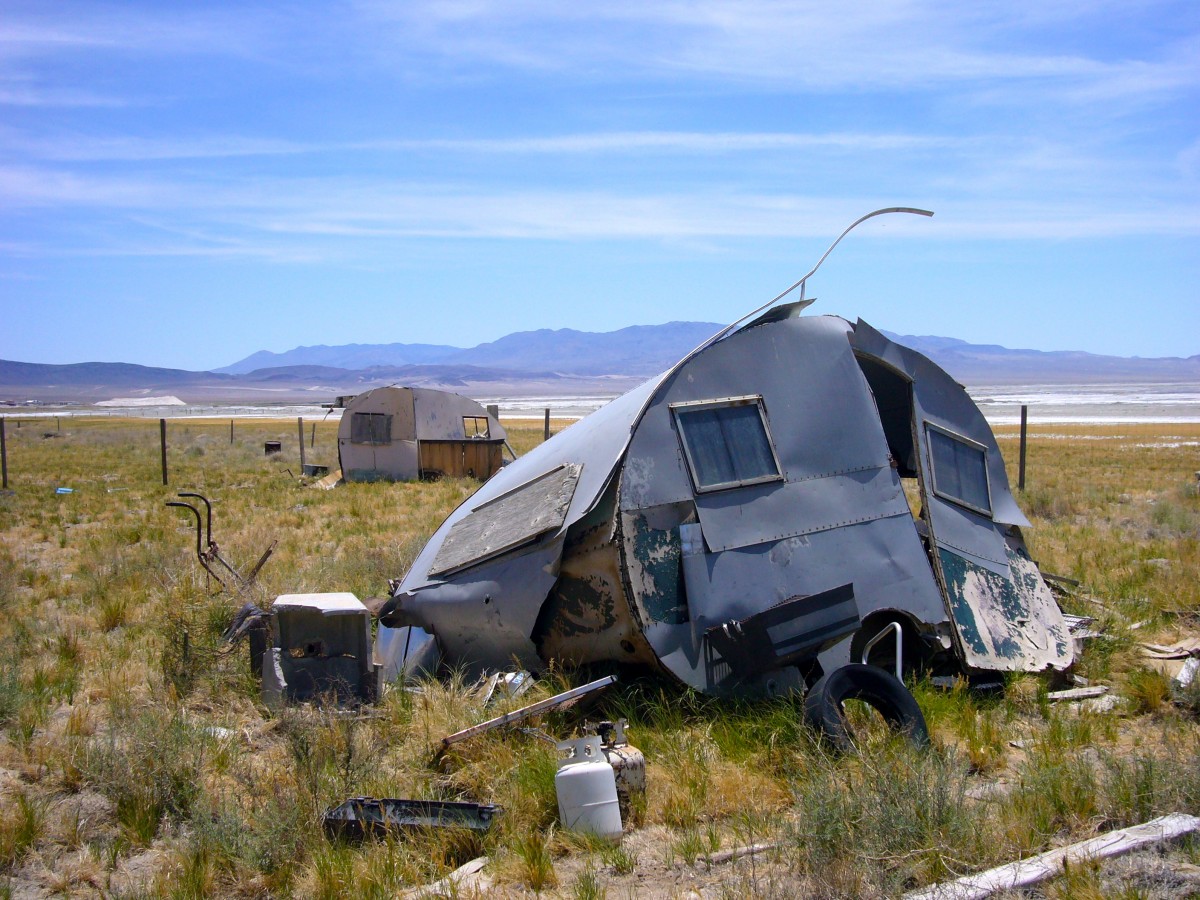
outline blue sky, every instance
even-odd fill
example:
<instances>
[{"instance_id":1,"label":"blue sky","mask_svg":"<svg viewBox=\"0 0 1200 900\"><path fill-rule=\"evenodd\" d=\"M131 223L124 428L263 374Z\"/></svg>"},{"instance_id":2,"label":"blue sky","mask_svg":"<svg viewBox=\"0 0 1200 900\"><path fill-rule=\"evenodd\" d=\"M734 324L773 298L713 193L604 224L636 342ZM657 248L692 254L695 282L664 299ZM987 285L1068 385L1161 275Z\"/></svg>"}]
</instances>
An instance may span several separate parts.
<instances>
[{"instance_id":1,"label":"blue sky","mask_svg":"<svg viewBox=\"0 0 1200 900\"><path fill-rule=\"evenodd\" d=\"M1144 356L1200 354L1200 6L1197 2L868 2L471 0L327 3L85 4L0 1L0 358L56 363L103 360L200 369L225 365L260 349L282 351L301 344L412 342L472 345L516 330L568 327L596 331L682 319L731 321L794 282L848 222L879 206L932 208L936 217L881 216L852 233L808 285L815 307L901 333L949 335L978 343Z\"/></svg>"}]
</instances>

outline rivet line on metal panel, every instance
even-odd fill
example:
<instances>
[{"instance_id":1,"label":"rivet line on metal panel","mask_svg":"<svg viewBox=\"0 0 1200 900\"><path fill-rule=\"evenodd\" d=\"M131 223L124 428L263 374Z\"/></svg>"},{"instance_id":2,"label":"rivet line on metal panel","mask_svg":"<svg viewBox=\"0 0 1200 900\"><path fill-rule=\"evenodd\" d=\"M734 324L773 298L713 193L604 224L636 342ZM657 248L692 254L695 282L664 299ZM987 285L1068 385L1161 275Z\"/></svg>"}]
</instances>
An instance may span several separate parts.
<instances>
[{"instance_id":1,"label":"rivet line on metal panel","mask_svg":"<svg viewBox=\"0 0 1200 900\"><path fill-rule=\"evenodd\" d=\"M798 483L864 471L880 471L887 467L883 465L865 465L822 473L802 476L798 478L791 479L791 483Z\"/></svg>"},{"instance_id":2,"label":"rivet line on metal panel","mask_svg":"<svg viewBox=\"0 0 1200 900\"><path fill-rule=\"evenodd\" d=\"M815 527L799 531L789 531L768 536L752 544L739 545L735 547L724 545L712 548L710 552L719 552L725 550L757 545L791 538L804 536L856 524L860 524L872 521L911 515L906 510L892 513L886 513L871 515L860 518Z\"/></svg>"},{"instance_id":3,"label":"rivet line on metal panel","mask_svg":"<svg viewBox=\"0 0 1200 900\"><path fill-rule=\"evenodd\" d=\"M1003 559L997 559L992 556L978 552L972 549L959 546L949 541L939 538L935 536L935 540L938 546L958 551L980 559L988 560L999 565L1009 565L1009 561L1007 557Z\"/></svg>"}]
</instances>

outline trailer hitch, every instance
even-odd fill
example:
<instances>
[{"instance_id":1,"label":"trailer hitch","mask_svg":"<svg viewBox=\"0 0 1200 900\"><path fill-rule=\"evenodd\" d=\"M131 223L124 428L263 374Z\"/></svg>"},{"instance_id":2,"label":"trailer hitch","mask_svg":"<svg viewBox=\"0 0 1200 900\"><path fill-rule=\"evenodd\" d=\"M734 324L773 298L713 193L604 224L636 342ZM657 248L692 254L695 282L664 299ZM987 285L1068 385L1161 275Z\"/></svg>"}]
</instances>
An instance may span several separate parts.
<instances>
[{"instance_id":1,"label":"trailer hitch","mask_svg":"<svg viewBox=\"0 0 1200 900\"><path fill-rule=\"evenodd\" d=\"M253 589L257 576L273 552L279 541L273 541L257 561L248 574L244 575L232 565L221 555L219 546L212 536L212 506L210 501L201 494L193 492L178 492L179 498L196 498L205 504L206 514L202 517L197 507L189 503L178 501L166 501L168 507L185 508L193 513L196 523L196 557L208 575L224 588L228 589L229 585L214 568L214 564L218 564L226 570L227 577L232 576L234 586L239 594Z\"/></svg>"}]
</instances>

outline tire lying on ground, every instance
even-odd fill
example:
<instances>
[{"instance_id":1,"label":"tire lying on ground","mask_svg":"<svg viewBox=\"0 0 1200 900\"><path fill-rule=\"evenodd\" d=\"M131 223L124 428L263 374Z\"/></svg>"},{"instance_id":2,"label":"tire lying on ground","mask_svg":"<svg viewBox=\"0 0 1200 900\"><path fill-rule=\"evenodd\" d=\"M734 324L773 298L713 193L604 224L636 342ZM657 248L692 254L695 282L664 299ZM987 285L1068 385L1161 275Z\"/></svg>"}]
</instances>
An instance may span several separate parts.
<instances>
[{"instance_id":1,"label":"tire lying on ground","mask_svg":"<svg viewBox=\"0 0 1200 900\"><path fill-rule=\"evenodd\" d=\"M903 684L887 671L871 665L850 664L823 675L805 696L804 711L806 721L841 752L852 752L855 748L853 737L845 718L843 704L847 700L860 700L880 713L893 730L904 734L920 747L929 746L929 733L922 713L915 699Z\"/></svg>"}]
</instances>

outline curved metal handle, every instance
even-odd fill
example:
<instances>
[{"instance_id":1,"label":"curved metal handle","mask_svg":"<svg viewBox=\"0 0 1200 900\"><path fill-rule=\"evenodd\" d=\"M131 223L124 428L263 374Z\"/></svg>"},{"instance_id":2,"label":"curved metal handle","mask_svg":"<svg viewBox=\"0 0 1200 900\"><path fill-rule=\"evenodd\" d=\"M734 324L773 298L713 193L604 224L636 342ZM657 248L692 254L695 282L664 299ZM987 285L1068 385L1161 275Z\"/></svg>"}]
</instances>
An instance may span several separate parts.
<instances>
[{"instance_id":1,"label":"curved metal handle","mask_svg":"<svg viewBox=\"0 0 1200 900\"><path fill-rule=\"evenodd\" d=\"M196 518L196 553L203 563L202 522L199 511L193 506L187 503L175 501L166 501L168 507L184 508L190 510ZM188 496L181 493L180 496Z\"/></svg>"},{"instance_id":2,"label":"curved metal handle","mask_svg":"<svg viewBox=\"0 0 1200 900\"><path fill-rule=\"evenodd\" d=\"M748 319L764 311L786 296L798 287L802 287L801 298L803 299L803 288L808 278L815 274L825 260L845 236L862 222L881 215L896 213L905 213L931 217L935 214L932 211L906 207L890 207L876 210L862 216L849 225L831 244L810 271L789 287L755 310L743 316L701 345L701 349L723 336Z\"/></svg>"},{"instance_id":3,"label":"curved metal handle","mask_svg":"<svg viewBox=\"0 0 1200 900\"><path fill-rule=\"evenodd\" d=\"M200 500L206 505L207 515L205 537L206 544L212 546L211 530L212 510L212 506L210 502L205 496L192 492L179 492L177 496L185 498L195 498Z\"/></svg>"},{"instance_id":4,"label":"curved metal handle","mask_svg":"<svg viewBox=\"0 0 1200 900\"><path fill-rule=\"evenodd\" d=\"M730 333L745 321L763 312L798 287L802 286L814 274L836 246L848 233L864 221L880 215L895 213L907 213L930 217L934 215L933 211L906 207L890 207L873 211L859 218L849 225L833 242L810 271L788 288L754 310L744 315L704 341L675 363L663 376L664 381L680 369L693 357ZM652 392L646 399L638 416L639 420L649 406L656 394Z\"/></svg>"},{"instance_id":5,"label":"curved metal handle","mask_svg":"<svg viewBox=\"0 0 1200 900\"><path fill-rule=\"evenodd\" d=\"M891 632L895 632L895 673L897 679L903 682L902 669L902 653L903 631L901 624L894 620L878 632L864 647L861 660L862 664L868 664L868 657L872 649Z\"/></svg>"}]
</instances>

